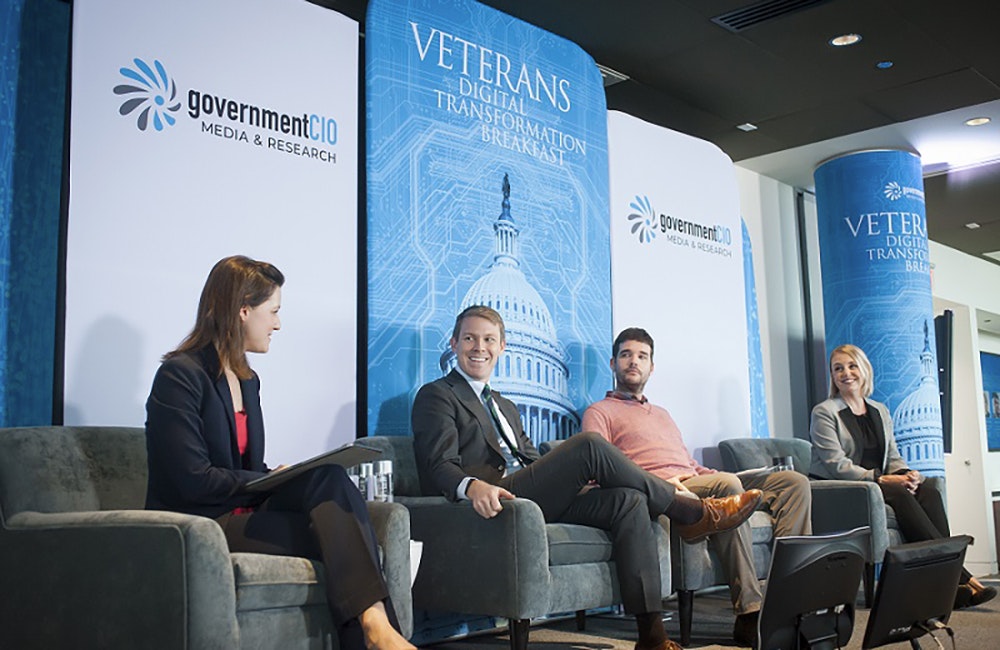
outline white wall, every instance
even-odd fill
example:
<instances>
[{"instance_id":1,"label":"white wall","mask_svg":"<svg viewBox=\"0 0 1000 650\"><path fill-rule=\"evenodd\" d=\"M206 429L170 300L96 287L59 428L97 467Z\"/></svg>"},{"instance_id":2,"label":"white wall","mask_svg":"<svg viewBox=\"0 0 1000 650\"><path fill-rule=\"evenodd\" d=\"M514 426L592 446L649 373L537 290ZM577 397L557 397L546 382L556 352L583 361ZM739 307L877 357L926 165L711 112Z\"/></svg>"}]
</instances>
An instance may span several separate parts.
<instances>
[{"instance_id":1,"label":"white wall","mask_svg":"<svg viewBox=\"0 0 1000 650\"><path fill-rule=\"evenodd\" d=\"M979 350L1000 354L1000 339L988 333L975 330L975 316L978 311L986 311L995 314L1000 313L1000 266L985 261L936 243L930 242L930 256L933 264L932 275L932 292L935 297L969 307L973 325L975 358L969 367L963 371L976 377L973 387L976 392L977 414L982 415L978 405L982 388L981 369L979 365ZM984 452L983 468L986 488L990 491L1000 491L1000 452ZM984 450L986 444L985 419L977 416L977 426ZM960 372L956 364L955 373Z\"/></svg>"},{"instance_id":2,"label":"white wall","mask_svg":"<svg viewBox=\"0 0 1000 650\"><path fill-rule=\"evenodd\" d=\"M947 487L947 502L951 531L956 534L971 534L977 542L967 550L966 565L973 574L980 575L995 572L997 567L992 502L987 484L985 462L987 458L985 420L983 416L981 392L982 379L979 364L975 312L967 306L940 298L934 298L935 314L949 308L954 314L952 379L953 435L952 453L945 453L945 468Z\"/></svg>"},{"instance_id":3,"label":"white wall","mask_svg":"<svg viewBox=\"0 0 1000 650\"><path fill-rule=\"evenodd\" d=\"M740 208L751 238L761 332L761 339L769 422L772 437L808 437L810 401L805 388L805 324L802 297L802 279L795 212L795 192L793 188L765 176L737 167L736 173L740 194Z\"/></svg>"}]
</instances>

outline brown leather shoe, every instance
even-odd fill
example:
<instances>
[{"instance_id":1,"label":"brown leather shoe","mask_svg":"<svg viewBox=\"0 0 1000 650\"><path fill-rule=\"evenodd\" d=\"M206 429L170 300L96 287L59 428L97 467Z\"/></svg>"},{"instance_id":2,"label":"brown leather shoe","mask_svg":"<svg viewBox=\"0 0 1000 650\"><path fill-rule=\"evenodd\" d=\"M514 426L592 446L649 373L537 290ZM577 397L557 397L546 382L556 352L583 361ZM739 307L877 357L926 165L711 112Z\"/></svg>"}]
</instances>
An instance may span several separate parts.
<instances>
[{"instance_id":1,"label":"brown leather shoe","mask_svg":"<svg viewBox=\"0 0 1000 650\"><path fill-rule=\"evenodd\" d=\"M682 646L669 639L666 639L662 642L654 646L645 646L639 643L636 643L635 650L683 650Z\"/></svg>"},{"instance_id":2,"label":"brown leather shoe","mask_svg":"<svg viewBox=\"0 0 1000 650\"><path fill-rule=\"evenodd\" d=\"M702 518L693 524L687 525L676 525L677 530L682 539L690 543L699 541L715 533L727 531L741 525L755 511L762 497L762 492L758 489L752 489L740 494L722 498L707 498L702 500L704 511Z\"/></svg>"}]
</instances>

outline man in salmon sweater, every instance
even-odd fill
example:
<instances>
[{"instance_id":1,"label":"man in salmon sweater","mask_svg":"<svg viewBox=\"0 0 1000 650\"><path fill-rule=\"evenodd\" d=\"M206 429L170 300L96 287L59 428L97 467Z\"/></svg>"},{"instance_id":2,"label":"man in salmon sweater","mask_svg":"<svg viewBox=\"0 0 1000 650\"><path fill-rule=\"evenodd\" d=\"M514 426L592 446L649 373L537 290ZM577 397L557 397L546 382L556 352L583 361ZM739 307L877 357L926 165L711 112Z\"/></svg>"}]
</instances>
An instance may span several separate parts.
<instances>
[{"instance_id":1,"label":"man in salmon sweater","mask_svg":"<svg viewBox=\"0 0 1000 650\"><path fill-rule=\"evenodd\" d=\"M807 477L794 471L764 473L749 479L745 485L733 474L704 467L693 458L685 445L678 427L666 409L651 404L642 392L653 370L653 338L642 328L630 328L621 332L615 340L610 364L615 377L615 390L609 391L604 399L590 406L584 414L581 430L599 433L620 449L643 469L673 484L678 491L690 491L701 497L718 497L742 493L745 489L760 488L764 495L761 503L774 517L774 536L811 535L811 494ZM729 582L734 609L737 615L733 636L738 643L756 648L757 624L762 597L753 558L749 525L745 523L731 531L715 534L711 538L722 562Z\"/></svg>"}]
</instances>

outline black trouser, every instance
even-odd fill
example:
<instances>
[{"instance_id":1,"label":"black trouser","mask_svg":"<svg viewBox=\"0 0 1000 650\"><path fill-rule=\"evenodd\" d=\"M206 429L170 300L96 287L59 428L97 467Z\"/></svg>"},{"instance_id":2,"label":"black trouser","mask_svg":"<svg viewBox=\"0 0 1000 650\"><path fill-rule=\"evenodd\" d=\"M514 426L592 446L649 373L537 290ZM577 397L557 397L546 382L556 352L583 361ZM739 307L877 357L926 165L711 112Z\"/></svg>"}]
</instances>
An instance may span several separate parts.
<instances>
[{"instance_id":1,"label":"black trouser","mask_svg":"<svg viewBox=\"0 0 1000 650\"><path fill-rule=\"evenodd\" d=\"M227 513L216 519L223 529L231 551L305 557L323 562L328 603L343 649L365 648L357 616L377 602L385 601L390 620L398 628L381 570L375 536L365 502L343 468L335 464L316 468L279 486L255 512L242 514Z\"/></svg>"},{"instance_id":2,"label":"black trouser","mask_svg":"<svg viewBox=\"0 0 1000 650\"><path fill-rule=\"evenodd\" d=\"M886 504L890 505L895 513L900 530L908 542L915 542L946 538L951 536L950 530L941 492L935 486L925 481L918 486L915 494L911 494L902 484L879 484ZM963 568L959 584L966 584L973 575Z\"/></svg>"},{"instance_id":3,"label":"black trouser","mask_svg":"<svg viewBox=\"0 0 1000 650\"><path fill-rule=\"evenodd\" d=\"M618 449L596 433L582 433L573 436L537 461L501 480L500 485L517 496L530 499L540 506L546 521L587 525L611 532L614 558L626 612L632 614L657 612L662 610L661 580L655 535L651 522L665 512L674 499L673 486L641 469ZM579 491L593 480L600 485L580 496Z\"/></svg>"}]
</instances>

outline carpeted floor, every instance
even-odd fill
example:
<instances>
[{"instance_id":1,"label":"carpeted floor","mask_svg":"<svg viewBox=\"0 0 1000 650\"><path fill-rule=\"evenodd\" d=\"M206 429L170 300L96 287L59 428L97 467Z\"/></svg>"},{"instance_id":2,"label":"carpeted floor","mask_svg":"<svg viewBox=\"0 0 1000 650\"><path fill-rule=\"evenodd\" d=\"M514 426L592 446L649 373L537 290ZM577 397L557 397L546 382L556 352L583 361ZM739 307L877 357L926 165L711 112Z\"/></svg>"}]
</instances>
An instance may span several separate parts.
<instances>
[{"instance_id":1,"label":"carpeted floor","mask_svg":"<svg viewBox=\"0 0 1000 650\"><path fill-rule=\"evenodd\" d=\"M529 643L532 650L634 650L634 619L600 615L587 617L586 630L577 633L575 621L571 619L532 626ZM718 593L701 595L695 598L694 625L692 643L687 647L705 650L728 650L737 647L731 639L733 617L727 593ZM956 612L951 616L950 625L955 631L955 648L974 650L991 650L1000 648L1000 597L980 607ZM506 633L473 637L437 644L433 648L440 650L504 649L510 646ZM860 650L869 612L861 607L860 601L856 611L854 631L844 650ZM679 637L676 610L668 610L666 625L669 635L676 641ZM944 650L952 650L952 644L945 633L939 631L937 635ZM921 641L922 648L929 650L939 648L933 639L925 636ZM884 647L899 650L909 650L909 643L901 643ZM984 583L1000 588L1000 580L984 580ZM675 606L674 601L668 601L668 606Z\"/></svg>"}]
</instances>

